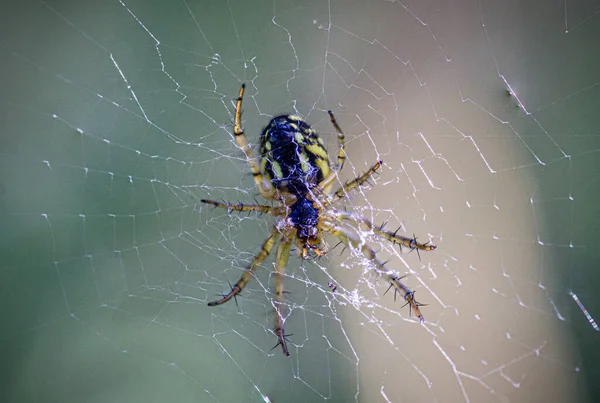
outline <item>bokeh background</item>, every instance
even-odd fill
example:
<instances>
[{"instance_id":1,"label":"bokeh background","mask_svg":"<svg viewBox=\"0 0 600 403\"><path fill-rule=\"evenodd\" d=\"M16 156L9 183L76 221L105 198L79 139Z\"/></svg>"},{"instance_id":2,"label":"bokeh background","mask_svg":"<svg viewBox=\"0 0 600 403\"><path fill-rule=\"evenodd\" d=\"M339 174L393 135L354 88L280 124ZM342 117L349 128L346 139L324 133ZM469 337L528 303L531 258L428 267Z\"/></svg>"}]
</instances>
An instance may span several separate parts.
<instances>
[{"instance_id":1,"label":"bokeh background","mask_svg":"<svg viewBox=\"0 0 600 403\"><path fill-rule=\"evenodd\" d=\"M1 400L7 402L459 402L599 401L599 335L570 294L574 293L592 316L600 318L598 252L600 176L599 102L600 94L600 3L592 1L541 2L495 1L158 1L118 0L110 1L4 1L0 13L0 302ZM401 273L423 306L423 325L386 288L356 251L334 247L337 241L329 239L330 254L319 260L290 259L285 278L290 358L273 346L272 259L267 261L236 303L210 308L206 305L236 281L272 227L271 217L233 214L203 206L201 198L249 202L258 196L241 150L232 142L233 101L242 82L247 84L243 121L249 141L256 144L261 128L277 113L298 113L320 132L334 156L337 138L326 111L332 109L346 134L348 161L341 180L353 179L380 158L385 164L372 183L339 204L403 234L438 245L434 252L407 253L361 232L391 268Z\"/></svg>"}]
</instances>

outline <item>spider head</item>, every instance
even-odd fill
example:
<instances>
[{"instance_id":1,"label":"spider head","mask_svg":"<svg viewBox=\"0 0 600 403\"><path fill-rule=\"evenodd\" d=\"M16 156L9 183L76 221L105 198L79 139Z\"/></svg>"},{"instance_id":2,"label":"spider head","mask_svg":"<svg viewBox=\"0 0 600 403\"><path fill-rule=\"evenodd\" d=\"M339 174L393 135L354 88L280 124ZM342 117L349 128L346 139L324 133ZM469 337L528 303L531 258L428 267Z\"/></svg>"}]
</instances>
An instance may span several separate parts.
<instances>
[{"instance_id":1,"label":"spider head","mask_svg":"<svg viewBox=\"0 0 600 403\"><path fill-rule=\"evenodd\" d=\"M297 231L297 236L304 249L303 255L305 255L307 249L314 249L317 253L320 241L319 236L319 231L317 226L319 215L319 210L313 206L313 202L303 197L299 197L291 207L291 211L289 217L293 225Z\"/></svg>"}]
</instances>

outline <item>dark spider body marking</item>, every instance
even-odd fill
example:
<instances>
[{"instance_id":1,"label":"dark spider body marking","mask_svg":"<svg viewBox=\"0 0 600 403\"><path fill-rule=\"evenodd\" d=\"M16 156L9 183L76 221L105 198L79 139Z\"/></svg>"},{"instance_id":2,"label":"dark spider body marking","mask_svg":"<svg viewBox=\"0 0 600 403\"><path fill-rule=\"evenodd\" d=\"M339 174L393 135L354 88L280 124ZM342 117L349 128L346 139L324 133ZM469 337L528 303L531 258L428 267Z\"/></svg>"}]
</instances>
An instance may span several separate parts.
<instances>
[{"instance_id":1,"label":"dark spider body marking","mask_svg":"<svg viewBox=\"0 0 600 403\"><path fill-rule=\"evenodd\" d=\"M330 167L327 152L319 135L305 122L300 117L293 115L282 115L272 118L262 132L260 139L261 171L277 190L290 193L302 198L309 190L314 188L324 179L330 175Z\"/></svg>"},{"instance_id":2,"label":"dark spider body marking","mask_svg":"<svg viewBox=\"0 0 600 403\"><path fill-rule=\"evenodd\" d=\"M291 206L291 210L289 217L292 223L297 230L297 235L303 244L307 245L309 240L315 240L318 235L318 230L317 226L319 217L319 210L313 206L313 202L310 201L303 197L301 197Z\"/></svg>"}]
</instances>

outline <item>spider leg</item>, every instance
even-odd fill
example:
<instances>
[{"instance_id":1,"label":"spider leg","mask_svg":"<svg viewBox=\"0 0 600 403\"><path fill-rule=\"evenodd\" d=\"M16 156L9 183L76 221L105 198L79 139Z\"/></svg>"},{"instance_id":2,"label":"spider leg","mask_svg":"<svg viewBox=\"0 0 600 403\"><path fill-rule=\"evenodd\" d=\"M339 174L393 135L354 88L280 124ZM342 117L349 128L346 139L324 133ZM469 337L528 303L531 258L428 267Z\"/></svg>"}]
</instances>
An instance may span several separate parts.
<instances>
[{"instance_id":1,"label":"spider leg","mask_svg":"<svg viewBox=\"0 0 600 403\"><path fill-rule=\"evenodd\" d=\"M236 306L240 307L239 306L237 301L237 297L235 294L233 297L236 304ZM231 291L232 289L233 291L233 287L229 281L228 283ZM221 292L221 297L225 297L226 294L222 293Z\"/></svg>"},{"instance_id":2,"label":"spider leg","mask_svg":"<svg viewBox=\"0 0 600 403\"><path fill-rule=\"evenodd\" d=\"M348 182L347 182L334 193L335 199L340 199L344 197L350 190L357 188L361 186L368 181L368 179L382 166L382 161L380 160L371 167L370 169L360 176Z\"/></svg>"},{"instance_id":3,"label":"spider leg","mask_svg":"<svg viewBox=\"0 0 600 403\"><path fill-rule=\"evenodd\" d=\"M235 120L233 130L234 137L237 144L243 151L249 164L254 180L259 191L264 198L269 200L273 200L277 199L275 190L270 181L266 180L260 169L253 151L248 142L241 125L242 103L243 97L245 90L245 84L242 83L236 103L235 116Z\"/></svg>"},{"instance_id":4,"label":"spider leg","mask_svg":"<svg viewBox=\"0 0 600 403\"><path fill-rule=\"evenodd\" d=\"M220 299L215 301L209 302L207 306L214 306L222 304L230 300L240 293L259 267L260 265L270 253L275 243L279 238L280 236L278 229L274 228L271 233L271 234L264 243L259 253L255 255L253 260L236 283L231 289L229 293L225 295Z\"/></svg>"},{"instance_id":5,"label":"spider leg","mask_svg":"<svg viewBox=\"0 0 600 403\"><path fill-rule=\"evenodd\" d=\"M281 207L276 207L264 205L256 204L244 204L242 203L234 204L226 202L221 202L210 200L205 199L201 199L201 202L217 207L223 208L228 210L228 212L235 211L257 211L263 213L269 214L275 216L283 216L285 213L285 209Z\"/></svg>"},{"instance_id":6,"label":"spider leg","mask_svg":"<svg viewBox=\"0 0 600 403\"><path fill-rule=\"evenodd\" d=\"M429 245L429 241L424 244L420 244L417 242L417 238L415 234L413 232L413 237L411 240L410 245L410 249L411 249L409 253L413 251L413 250L417 250L416 251L420 261L421 260L420 256L419 249L426 250L432 250L436 248L436 246L434 245Z\"/></svg>"},{"instance_id":7,"label":"spider leg","mask_svg":"<svg viewBox=\"0 0 600 403\"><path fill-rule=\"evenodd\" d=\"M360 247L362 252L365 257L374 263L376 272L381 276L385 276L390 285L394 287L395 291L401 295L409 305L411 309L419 319L420 323L424 323L424 318L420 311L419 307L424 305L417 302L414 298L414 292L400 281L402 277L399 277L385 267L384 263L376 257L376 253L372 248L362 241L357 234L343 227L337 226L328 222L319 222L319 228L337 237L341 240L356 247Z\"/></svg>"},{"instance_id":8,"label":"spider leg","mask_svg":"<svg viewBox=\"0 0 600 403\"><path fill-rule=\"evenodd\" d=\"M275 267L276 265L275 280L275 299L274 303L275 309L275 328L274 332L278 339L278 342L271 350L281 345L284 356L290 356L286 343L286 337L292 335L284 333L284 319L281 310L284 303L284 293L283 276L290 252L293 237L291 235L292 230L279 244L276 252Z\"/></svg>"},{"instance_id":9,"label":"spider leg","mask_svg":"<svg viewBox=\"0 0 600 403\"><path fill-rule=\"evenodd\" d=\"M394 231L394 232L383 229L383 225L379 226L374 225L371 221L364 217L350 212L342 211L336 211L334 212L336 219L350 221L363 224L377 235L382 237L395 244L408 248L411 250L418 250L428 251L432 251L436 249L436 245L430 244L429 242L423 243L419 243L415 235L411 238L400 235L397 234L398 230Z\"/></svg>"},{"instance_id":10,"label":"spider leg","mask_svg":"<svg viewBox=\"0 0 600 403\"><path fill-rule=\"evenodd\" d=\"M347 192L364 184L381 166L383 162L381 160L376 163L365 173L351 181L347 182L334 193L333 196L322 198L321 195L329 193L330 188L335 180L337 179L339 170L332 173L319 183L318 186L309 192L310 196L313 200L318 200L322 207L326 207L336 201L344 197L347 193Z\"/></svg>"},{"instance_id":11,"label":"spider leg","mask_svg":"<svg viewBox=\"0 0 600 403\"><path fill-rule=\"evenodd\" d=\"M341 128L337 122L333 113L330 109L328 112L331 122L338 134L339 149L337 159L337 164L336 171L339 172L341 171L344 165L346 159L345 146L345 136Z\"/></svg>"},{"instance_id":12,"label":"spider leg","mask_svg":"<svg viewBox=\"0 0 600 403\"><path fill-rule=\"evenodd\" d=\"M400 308L403 308L408 305L409 307L409 315L413 314L412 313L413 308L412 307L414 303L417 307L423 306L427 306L427 304L423 304L416 301L414 298L415 291L411 291L410 294L410 298L406 298L405 300L408 301ZM396 297L397 291L398 290L394 289L394 301L396 301ZM390 285L386 291L385 290L384 295L394 286ZM423 320L422 316L419 311L419 317L422 321ZM407 276L403 276L399 278L397 279L399 280L403 278ZM412 299L412 304L411 302Z\"/></svg>"},{"instance_id":13,"label":"spider leg","mask_svg":"<svg viewBox=\"0 0 600 403\"><path fill-rule=\"evenodd\" d=\"M384 295L386 295L389 290L394 287L393 284L390 284L390 285L386 291L385 290ZM395 288L394 291L394 301L396 301L397 290ZM400 280L406 277L406 275L402 276L397 279ZM406 306L406 304L402 306L402 307Z\"/></svg>"},{"instance_id":14,"label":"spider leg","mask_svg":"<svg viewBox=\"0 0 600 403\"><path fill-rule=\"evenodd\" d=\"M293 336L293 334L284 334L284 332L283 328L276 328L274 332L278 338L278 343L273 347L269 350L271 351L280 345L282 346L283 351L284 355L289 356L289 352L287 348L286 342L290 340L287 339L288 336Z\"/></svg>"}]
</instances>

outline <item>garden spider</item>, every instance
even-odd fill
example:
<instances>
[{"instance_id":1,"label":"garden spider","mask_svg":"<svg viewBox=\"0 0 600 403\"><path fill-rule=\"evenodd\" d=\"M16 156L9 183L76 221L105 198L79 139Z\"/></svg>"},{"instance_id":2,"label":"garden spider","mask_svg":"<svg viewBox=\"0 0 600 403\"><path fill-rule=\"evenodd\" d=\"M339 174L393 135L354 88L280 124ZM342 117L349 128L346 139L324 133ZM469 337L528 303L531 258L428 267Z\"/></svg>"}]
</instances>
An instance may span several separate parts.
<instances>
[{"instance_id":1,"label":"garden spider","mask_svg":"<svg viewBox=\"0 0 600 403\"><path fill-rule=\"evenodd\" d=\"M236 104L233 132L237 144L243 150L260 194L267 200L279 201L280 205L276 207L256 204L234 204L203 199L201 202L232 211L255 211L269 214L280 218L261 248L235 285L221 299L208 303L209 307L219 305L237 297L278 242L275 261L275 334L278 340L274 348L281 345L284 355L289 356L281 307L284 303L283 274L294 240L304 259L310 250L320 257L326 252L321 248L323 232L334 235L344 243L360 248L365 257L372 261L378 274L385 276L396 294L400 294L422 323L424 319L418 307L424 305L417 302L412 291L399 280L403 279L387 269L371 247L364 243L356 232L336 223L342 221L352 223L357 226L361 224L376 234L395 244L414 250L432 251L436 245L418 243L416 237L408 238L383 229L383 225L377 226L367 219L354 213L337 210L330 205L346 196L347 192L364 184L382 165L382 160L375 163L366 173L346 183L332 194L330 190L345 162L345 137L332 112L328 111L331 122L338 133L339 151L337 157L337 166L332 167L322 140L316 132L297 115L283 115L274 117L263 130L260 139L259 159L257 160L246 138L241 125L241 107L246 85L242 84Z\"/></svg>"}]
</instances>

